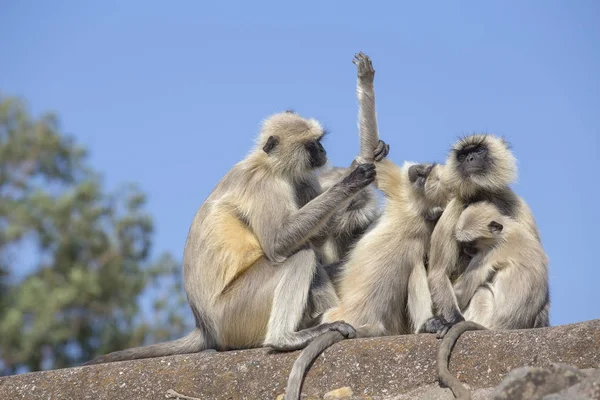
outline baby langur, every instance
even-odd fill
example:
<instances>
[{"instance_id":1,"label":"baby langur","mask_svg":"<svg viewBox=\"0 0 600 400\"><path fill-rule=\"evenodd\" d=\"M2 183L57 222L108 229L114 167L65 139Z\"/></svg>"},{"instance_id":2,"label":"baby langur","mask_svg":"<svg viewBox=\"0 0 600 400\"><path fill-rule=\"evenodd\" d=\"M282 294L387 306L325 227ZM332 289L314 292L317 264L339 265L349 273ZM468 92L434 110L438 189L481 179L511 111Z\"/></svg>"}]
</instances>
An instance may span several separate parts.
<instances>
[{"instance_id":1,"label":"baby langur","mask_svg":"<svg viewBox=\"0 0 600 400\"><path fill-rule=\"evenodd\" d=\"M316 249L324 269L338 291L339 275L343 265L343 261L347 256L349 252L372 224L380 217L379 199L373 185L369 185L358 193L350 202L347 207L334 213L329 219L322 231L320 237L312 242ZM319 180L322 190L328 189L348 173L348 168L338 167L330 167L319 175ZM380 140L374 154L376 159L381 159L387 156L390 147ZM357 164L356 159L349 168L354 168Z\"/></svg>"},{"instance_id":2,"label":"baby langur","mask_svg":"<svg viewBox=\"0 0 600 400\"><path fill-rule=\"evenodd\" d=\"M450 387L458 399L466 399L470 397L468 390L448 371L448 361L450 353L460 334L468 330L495 329L516 329L548 326L548 315L549 297L547 263L548 259L537 237L528 229L510 217L501 214L496 206L486 200L469 205L460 215L455 230L455 236L461 248L471 259L465 271L454 285L454 290L460 308L466 320L453 326L444 337L440 346L437 363L438 373L440 381Z\"/></svg>"},{"instance_id":3,"label":"baby langur","mask_svg":"<svg viewBox=\"0 0 600 400\"><path fill-rule=\"evenodd\" d=\"M338 283L340 304L324 314L323 321L330 321L342 318L355 328L359 337L390 335L416 332L423 323L432 316L431 301L424 264L430 236L436 221L449 199L449 195L440 179L442 169L441 165L405 163L402 169L389 160L375 154L377 176L375 184L384 194L386 201L382 215L358 241L343 264ZM326 333L309 344L302 352L294 364L286 387L286 400L299 400L303 378L308 367L318 355L328 347L343 339L342 335ZM374 96L359 97L360 136L377 136L373 102ZM367 55L360 53L354 57L359 73L359 91L363 84L373 93L372 75L363 72L373 67Z\"/></svg>"},{"instance_id":4,"label":"baby langur","mask_svg":"<svg viewBox=\"0 0 600 400\"><path fill-rule=\"evenodd\" d=\"M379 216L378 198L374 187L370 185L358 193L345 208L337 212L330 218L325 227L326 238L320 247L319 251L323 265L329 265L340 262L348 253L355 243L364 233L367 229ZM340 167L331 167L319 174L319 180L322 190L327 190L345 176L348 172L348 168ZM376 151L377 156L385 157L389 148L381 141Z\"/></svg>"},{"instance_id":5,"label":"baby langur","mask_svg":"<svg viewBox=\"0 0 600 400\"><path fill-rule=\"evenodd\" d=\"M470 259L460 252L459 244L455 237L455 231L460 215L468 205L481 201L487 201L495 205L500 214L511 218L539 242L539 235L534 218L527 204L507 186L517 177L516 161L506 142L502 139L492 135L478 134L463 138L454 145L447 160L445 168L445 181L449 188L454 191L454 197L445 209L432 234L429 263L428 280L434 306L437 316L427 321L423 328L425 332L438 333L438 337L442 337L450 326L465 319L461 311L451 283L463 273ZM540 311L536 309L530 312Z\"/></svg>"},{"instance_id":6,"label":"baby langur","mask_svg":"<svg viewBox=\"0 0 600 400\"><path fill-rule=\"evenodd\" d=\"M297 329L306 326L307 307L314 316L337 304L337 297L331 283L321 285L318 301L310 298L310 292L319 264L310 242L333 213L347 206L354 196L376 179L374 164L360 164L322 194L315 171L327 162L326 152L321 143L323 129L316 120L303 118L292 111L273 115L264 122L255 148L245 159L234 166L218 184L198 211L192 223L184 250L183 273L185 290L196 321L196 328L188 335L178 340L116 352L94 359L90 363L135 359L196 352L210 348L223 350L270 346L289 350L304 347L312 339L329 330L337 330L345 336L354 336L354 330L347 324L337 322Z\"/></svg>"}]
</instances>

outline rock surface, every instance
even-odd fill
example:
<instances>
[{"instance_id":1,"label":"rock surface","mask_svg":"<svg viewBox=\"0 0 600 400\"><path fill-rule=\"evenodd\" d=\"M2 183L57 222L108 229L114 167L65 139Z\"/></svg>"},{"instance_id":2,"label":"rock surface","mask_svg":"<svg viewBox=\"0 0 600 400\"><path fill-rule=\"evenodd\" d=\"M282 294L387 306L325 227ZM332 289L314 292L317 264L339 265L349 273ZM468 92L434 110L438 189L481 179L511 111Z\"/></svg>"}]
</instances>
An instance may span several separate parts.
<instances>
[{"instance_id":1,"label":"rock surface","mask_svg":"<svg viewBox=\"0 0 600 400\"><path fill-rule=\"evenodd\" d=\"M287 378L298 352L271 354L265 349L217 353L205 352L196 354L130 361L24 374L0 378L0 399L165 399L166 390L172 389L184 395L205 399L275 399L284 392ZM598 394L600 382L596 373L577 370L600 368L600 319L575 324L531 330L465 332L458 341L451 356L450 371L472 389L473 400L488 398L506 376L505 389L518 387L520 379L555 381L558 374L565 384L561 391L544 398L555 400L570 398L595 398L575 396L582 393ZM438 342L434 335L421 334L342 341L324 352L313 365L306 378L303 389L303 399L322 399L325 394L344 387L349 399L380 399L384 400L424 399L454 399L451 390L438 386L435 365ZM508 372L523 365L542 368L518 370L508 377ZM556 367L553 363L568 364L578 368Z\"/></svg>"}]
</instances>

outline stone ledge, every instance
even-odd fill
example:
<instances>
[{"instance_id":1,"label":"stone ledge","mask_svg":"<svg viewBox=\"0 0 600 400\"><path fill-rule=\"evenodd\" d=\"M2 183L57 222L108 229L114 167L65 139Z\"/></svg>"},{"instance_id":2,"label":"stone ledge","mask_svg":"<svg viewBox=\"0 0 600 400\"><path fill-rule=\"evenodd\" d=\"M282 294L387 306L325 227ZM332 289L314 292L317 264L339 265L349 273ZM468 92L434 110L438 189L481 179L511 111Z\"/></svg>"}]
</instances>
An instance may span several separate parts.
<instances>
[{"instance_id":1,"label":"stone ledge","mask_svg":"<svg viewBox=\"0 0 600 400\"><path fill-rule=\"evenodd\" d=\"M162 399L169 388L180 393L204 399L274 399L284 392L288 374L299 352L268 354L266 348L218 353L202 353L97 365L31 373L0 378L0 399ZM435 362L438 341L433 334L422 334L348 340L338 343L323 353L313 365L305 380L303 391L310 398L322 398L328 391L347 386L351 388L355 396L374 399L397 398L437 385ZM453 373L474 389L493 387L500 383L509 371L520 366L549 366L555 362L570 364L582 369L600 367L600 319L590 321L548 328L524 330L466 332L459 340L452 354L450 368Z\"/></svg>"}]
</instances>

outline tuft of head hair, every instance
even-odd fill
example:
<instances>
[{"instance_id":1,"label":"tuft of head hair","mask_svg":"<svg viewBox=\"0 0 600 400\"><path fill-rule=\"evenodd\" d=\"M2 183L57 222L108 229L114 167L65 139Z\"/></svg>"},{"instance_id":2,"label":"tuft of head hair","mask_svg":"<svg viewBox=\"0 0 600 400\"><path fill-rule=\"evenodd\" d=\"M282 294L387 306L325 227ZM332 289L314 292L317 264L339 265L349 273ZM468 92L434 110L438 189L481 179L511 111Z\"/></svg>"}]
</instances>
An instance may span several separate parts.
<instances>
[{"instance_id":1,"label":"tuft of head hair","mask_svg":"<svg viewBox=\"0 0 600 400\"><path fill-rule=\"evenodd\" d=\"M495 238L503 229L508 217L503 216L494 204L486 201L482 201L469 205L461 214L455 228L455 236L458 242L470 242L475 240Z\"/></svg>"},{"instance_id":2,"label":"tuft of head hair","mask_svg":"<svg viewBox=\"0 0 600 400\"><path fill-rule=\"evenodd\" d=\"M449 187L456 191L457 196L465 197L473 194L480 190L491 191L499 191L515 181L517 177L517 162L510 148L509 144L504 138L489 134L475 134L461 138L453 145L446 162L445 174L444 179ZM470 147L483 146L487 147L486 162L487 166L482 173L470 174L466 176L460 172L458 157L459 153Z\"/></svg>"},{"instance_id":3,"label":"tuft of head hair","mask_svg":"<svg viewBox=\"0 0 600 400\"><path fill-rule=\"evenodd\" d=\"M434 207L445 207L451 197L451 192L445 183L443 173L445 166L441 164L433 163L418 163L410 161L405 161L401 167L405 178L403 181L407 191L425 210ZM411 183L408 173L410 166L420 165L426 168L430 168L425 180L424 186L420 186L416 183Z\"/></svg>"},{"instance_id":4,"label":"tuft of head hair","mask_svg":"<svg viewBox=\"0 0 600 400\"><path fill-rule=\"evenodd\" d=\"M306 173L309 169L310 159L309 155L305 148L305 144L323 137L325 133L323 128L317 120L305 118L293 112L285 111L273 115L263 120L253 153L261 160L261 164L269 166L282 173L294 175Z\"/></svg>"},{"instance_id":5,"label":"tuft of head hair","mask_svg":"<svg viewBox=\"0 0 600 400\"><path fill-rule=\"evenodd\" d=\"M424 190L425 194L425 198L431 207L439 206L444 208L453 196L452 188L448 186L445 180L445 176L446 166L443 164L434 163L426 181Z\"/></svg>"}]
</instances>

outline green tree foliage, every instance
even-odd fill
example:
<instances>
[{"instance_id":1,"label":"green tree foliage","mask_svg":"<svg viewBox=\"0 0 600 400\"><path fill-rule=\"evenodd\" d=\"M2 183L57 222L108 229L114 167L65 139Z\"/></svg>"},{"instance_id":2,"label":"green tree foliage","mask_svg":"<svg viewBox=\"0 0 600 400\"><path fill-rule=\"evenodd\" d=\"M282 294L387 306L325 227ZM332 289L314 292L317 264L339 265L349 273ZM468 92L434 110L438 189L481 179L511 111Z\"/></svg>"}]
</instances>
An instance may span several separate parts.
<instances>
[{"instance_id":1,"label":"green tree foliage","mask_svg":"<svg viewBox=\"0 0 600 400\"><path fill-rule=\"evenodd\" d=\"M104 192L99 177L87 164L87 153L69 136L62 134L56 117L48 114L34 120L21 100L0 96L0 374L73 366L98 354L180 335L185 328L181 314L183 301L179 265L167 254L153 262L150 258L153 229L152 219L144 209L146 199L144 194L132 184L112 193ZM155 302L149 310L150 318L145 318L140 311L139 298L150 289Z\"/></svg>"}]
</instances>

